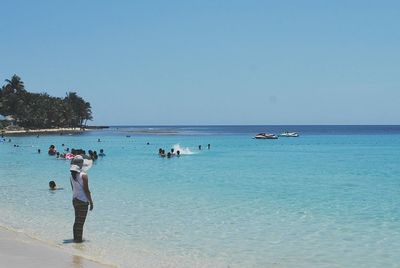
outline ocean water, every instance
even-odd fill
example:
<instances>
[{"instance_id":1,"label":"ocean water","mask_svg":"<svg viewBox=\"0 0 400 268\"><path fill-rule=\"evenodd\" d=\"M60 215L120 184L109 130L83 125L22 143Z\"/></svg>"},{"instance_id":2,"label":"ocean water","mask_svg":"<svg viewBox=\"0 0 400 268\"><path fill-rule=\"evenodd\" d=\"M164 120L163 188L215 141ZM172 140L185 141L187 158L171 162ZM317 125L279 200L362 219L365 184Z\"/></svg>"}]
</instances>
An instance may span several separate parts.
<instances>
[{"instance_id":1,"label":"ocean water","mask_svg":"<svg viewBox=\"0 0 400 268\"><path fill-rule=\"evenodd\" d=\"M132 127L128 126L88 132L81 135L60 135L11 137L12 141L0 143L0 224L28 234L39 239L73 252L122 267L371 267L400 267L400 126L240 126ZM60 152L65 148L104 149L106 156L98 160L88 172L95 209L89 213L84 231L85 243L78 245L64 242L72 238L73 211L69 181L69 163L47 155L47 148L54 143ZM301 132L299 138L280 138L276 140L256 140L251 138L259 132L280 132L285 130ZM157 156L159 148L171 149L180 148L184 155L168 159ZM49 192L47 183L53 179L63 190Z\"/></svg>"}]
</instances>

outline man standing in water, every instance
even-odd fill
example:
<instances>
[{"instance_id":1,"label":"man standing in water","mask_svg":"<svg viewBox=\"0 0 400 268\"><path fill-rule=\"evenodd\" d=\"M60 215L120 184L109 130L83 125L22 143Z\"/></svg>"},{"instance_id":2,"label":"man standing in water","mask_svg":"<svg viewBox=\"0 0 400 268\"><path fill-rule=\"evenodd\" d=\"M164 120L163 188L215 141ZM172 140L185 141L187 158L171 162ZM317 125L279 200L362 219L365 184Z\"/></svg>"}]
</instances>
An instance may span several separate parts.
<instances>
[{"instance_id":1,"label":"man standing in water","mask_svg":"<svg viewBox=\"0 0 400 268\"><path fill-rule=\"evenodd\" d=\"M92 200L88 182L88 175L80 170L82 169L78 165L72 164L70 168L71 176L70 180L73 193L73 204L75 212L75 219L73 229L74 242L79 243L83 242L82 235L83 237L83 226L85 222L88 210L88 205L90 210L94 209L93 208L93 202Z\"/></svg>"}]
</instances>

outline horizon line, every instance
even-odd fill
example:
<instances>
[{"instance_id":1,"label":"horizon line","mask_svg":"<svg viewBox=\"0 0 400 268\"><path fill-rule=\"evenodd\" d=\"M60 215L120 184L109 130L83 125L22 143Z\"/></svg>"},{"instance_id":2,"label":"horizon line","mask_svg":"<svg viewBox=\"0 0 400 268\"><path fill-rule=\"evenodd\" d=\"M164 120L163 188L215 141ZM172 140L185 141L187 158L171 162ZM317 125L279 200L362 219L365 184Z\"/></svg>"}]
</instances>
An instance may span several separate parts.
<instances>
[{"instance_id":1,"label":"horizon line","mask_svg":"<svg viewBox=\"0 0 400 268\"><path fill-rule=\"evenodd\" d=\"M400 126L400 124L196 124L198 125L192 124L131 124L115 125L111 124L109 125L88 125L88 127L138 127L159 126L191 126L195 127L210 126Z\"/></svg>"}]
</instances>

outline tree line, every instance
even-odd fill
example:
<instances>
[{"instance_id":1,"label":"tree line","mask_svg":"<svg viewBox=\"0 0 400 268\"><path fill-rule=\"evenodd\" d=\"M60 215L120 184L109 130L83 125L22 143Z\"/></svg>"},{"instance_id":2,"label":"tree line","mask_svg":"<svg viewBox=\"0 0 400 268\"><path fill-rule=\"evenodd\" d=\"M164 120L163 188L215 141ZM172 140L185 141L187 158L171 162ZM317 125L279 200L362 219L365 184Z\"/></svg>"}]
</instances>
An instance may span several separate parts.
<instances>
[{"instance_id":1,"label":"tree line","mask_svg":"<svg viewBox=\"0 0 400 268\"><path fill-rule=\"evenodd\" d=\"M82 127L86 125L87 121L92 119L91 104L87 102L75 92L68 92L64 98L50 96L46 93L34 93L26 91L24 83L19 76L13 75L11 79L5 79L6 84L1 87L0 94L0 115L12 117L18 126L34 129L43 128L74 127Z\"/></svg>"}]
</instances>

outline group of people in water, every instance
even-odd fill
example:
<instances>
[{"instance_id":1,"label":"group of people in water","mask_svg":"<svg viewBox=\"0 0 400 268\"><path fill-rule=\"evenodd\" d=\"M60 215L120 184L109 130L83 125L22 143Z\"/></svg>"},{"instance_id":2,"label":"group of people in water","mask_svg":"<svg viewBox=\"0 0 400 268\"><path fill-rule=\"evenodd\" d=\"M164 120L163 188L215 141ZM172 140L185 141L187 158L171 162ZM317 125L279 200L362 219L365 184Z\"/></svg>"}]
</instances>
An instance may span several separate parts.
<instances>
[{"instance_id":1,"label":"group of people in water","mask_svg":"<svg viewBox=\"0 0 400 268\"><path fill-rule=\"evenodd\" d=\"M175 156L180 157L181 155L181 154L180 150L176 150L176 152L174 148L171 148L169 152L166 153L164 148L159 148L158 155L163 158L166 158L164 157L170 158ZM198 147L199 150L202 150L202 146L200 144ZM208 150L209 148L210 150L211 146L209 143L207 146Z\"/></svg>"},{"instance_id":2,"label":"group of people in water","mask_svg":"<svg viewBox=\"0 0 400 268\"><path fill-rule=\"evenodd\" d=\"M208 144L207 147L209 151L211 147L211 144ZM202 145L199 145L198 148L200 150L202 150Z\"/></svg>"},{"instance_id":3,"label":"group of people in water","mask_svg":"<svg viewBox=\"0 0 400 268\"><path fill-rule=\"evenodd\" d=\"M75 213L75 219L73 227L73 241L80 244L83 240L83 228L88 211L93 209L93 202L89 188L89 180L87 172L93 162L99 158L105 156L104 150L101 148L98 154L96 150L88 150L87 153L84 149L65 148L65 144L62 144L63 150L59 152L54 144L51 144L48 149L48 155L54 156L58 159L69 160L71 161L69 169L70 173L70 182L72 190L73 205ZM160 157L165 158L180 157L182 152L178 149L172 148L167 152L163 148L159 148L158 153ZM50 191L61 190L64 189L57 186L55 180L51 180L48 184ZM198 150L202 150L202 146L198 144ZM1 142L5 142L6 138L1 138ZM211 145L209 143L206 148L210 149ZM41 154L41 148L36 151ZM151 145L148 141L146 145ZM97 141L102 142L99 138ZM10 138L8 142L12 142ZM88 168L88 163L90 163Z\"/></svg>"},{"instance_id":4,"label":"group of people in water","mask_svg":"<svg viewBox=\"0 0 400 268\"><path fill-rule=\"evenodd\" d=\"M180 155L180 150L177 150L176 153L174 148L171 148L170 152L166 153L165 154L165 150L163 148L159 148L159 156L161 157L165 157L170 158L174 156L175 156L179 157Z\"/></svg>"},{"instance_id":5,"label":"group of people in water","mask_svg":"<svg viewBox=\"0 0 400 268\"><path fill-rule=\"evenodd\" d=\"M86 154L86 151L82 149L77 149L71 148L73 149L66 148L63 153L58 152L55 147L54 145L50 145L48 152L48 154L53 156L54 155L59 159L64 159L69 160L73 159L76 155L82 155L85 159L89 159L94 161L98 159L98 157L104 157L105 155L104 150L100 148L100 153L98 154L96 150L88 150L88 154ZM42 153L40 149L38 149L38 153ZM63 148L66 145L62 144Z\"/></svg>"},{"instance_id":6,"label":"group of people in water","mask_svg":"<svg viewBox=\"0 0 400 268\"><path fill-rule=\"evenodd\" d=\"M98 159L98 157L104 157L105 155L104 150L100 148L100 152L98 155L96 151L88 150L88 154L86 154L86 151L82 149L77 149L71 148L73 149L66 148L63 153L58 152L55 146L54 145L50 145L48 152L49 155L54 156L58 159L71 160L71 165L73 164L77 164L81 166L82 169L83 162L85 159L94 161ZM52 190L60 190L64 188L58 188L56 184L53 180L49 182L49 189ZM40 149L38 149L38 153L42 153ZM62 144L63 148L66 145Z\"/></svg>"},{"instance_id":7,"label":"group of people in water","mask_svg":"<svg viewBox=\"0 0 400 268\"><path fill-rule=\"evenodd\" d=\"M3 134L0 139L0 142L6 142L7 141L6 138L4 138ZM19 147L19 145L15 144L14 143L14 147ZM10 143L13 141L9 138L8 141Z\"/></svg>"}]
</instances>

